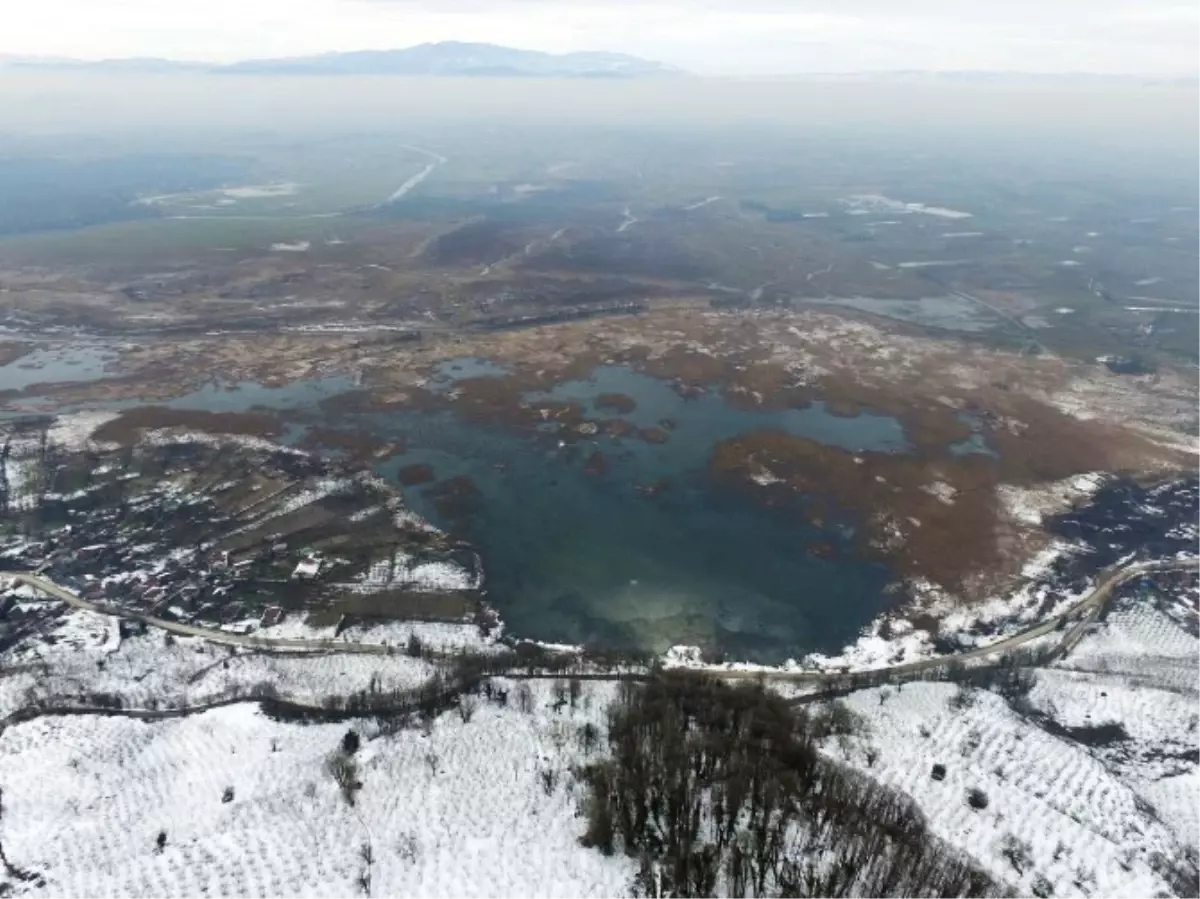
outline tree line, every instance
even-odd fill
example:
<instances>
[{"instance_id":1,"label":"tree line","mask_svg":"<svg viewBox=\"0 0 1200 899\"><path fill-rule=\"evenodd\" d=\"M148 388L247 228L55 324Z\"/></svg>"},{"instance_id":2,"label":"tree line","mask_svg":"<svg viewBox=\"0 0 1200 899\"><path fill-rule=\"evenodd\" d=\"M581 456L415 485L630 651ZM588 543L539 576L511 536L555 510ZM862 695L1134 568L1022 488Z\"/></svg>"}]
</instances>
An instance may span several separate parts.
<instances>
[{"instance_id":1,"label":"tree line","mask_svg":"<svg viewBox=\"0 0 1200 899\"><path fill-rule=\"evenodd\" d=\"M815 746L826 725L757 685L734 685L684 672L666 672L646 682L624 682L608 713L608 758L586 766L581 773L589 789L585 843L607 853L626 852L640 859L635 888L641 896L993 896L1004 892L987 874L932 835L911 798L824 757Z\"/></svg>"}]
</instances>

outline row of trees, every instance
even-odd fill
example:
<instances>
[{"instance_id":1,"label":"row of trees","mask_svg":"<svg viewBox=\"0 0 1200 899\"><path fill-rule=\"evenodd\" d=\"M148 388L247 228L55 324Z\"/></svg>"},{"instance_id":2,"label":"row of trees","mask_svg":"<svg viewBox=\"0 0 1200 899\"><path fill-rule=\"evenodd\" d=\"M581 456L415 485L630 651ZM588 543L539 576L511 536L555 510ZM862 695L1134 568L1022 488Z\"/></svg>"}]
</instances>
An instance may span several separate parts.
<instances>
[{"instance_id":1,"label":"row of trees","mask_svg":"<svg viewBox=\"0 0 1200 899\"><path fill-rule=\"evenodd\" d=\"M759 686L735 686L685 673L665 673L645 683L625 682L608 714L610 758L588 765L582 772L589 789L587 843L606 853L625 851L642 859L636 886L641 895L702 896L720 894L735 896L988 896L999 891L989 877L930 835L920 812L908 797L828 760L814 748L818 723Z\"/></svg>"}]
</instances>

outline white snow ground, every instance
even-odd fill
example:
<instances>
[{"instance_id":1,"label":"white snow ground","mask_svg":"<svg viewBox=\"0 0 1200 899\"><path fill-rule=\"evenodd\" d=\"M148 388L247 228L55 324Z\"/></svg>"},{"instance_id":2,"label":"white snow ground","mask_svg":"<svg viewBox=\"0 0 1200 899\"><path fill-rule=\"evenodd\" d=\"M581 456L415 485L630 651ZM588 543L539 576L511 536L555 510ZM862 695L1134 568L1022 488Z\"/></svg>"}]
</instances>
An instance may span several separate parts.
<instances>
[{"instance_id":1,"label":"white snow ground","mask_svg":"<svg viewBox=\"0 0 1200 899\"><path fill-rule=\"evenodd\" d=\"M76 696L86 693L112 693L121 695L129 708L144 708L152 700L162 709L168 704L195 705L216 699L231 688L271 682L282 694L300 701L319 703L324 697L366 690L373 679L382 691L416 687L434 673L431 663L399 654L384 657L360 654L277 654L239 650L184 636L167 640L163 632L154 629L144 635L120 639L115 618L81 611L66 615L59 626L48 631L55 643L32 641L5 655L5 671L0 671L0 718L38 698ZM401 648L414 632L427 647L452 651L461 648L481 649L493 645L482 640L476 627L408 622L369 631L346 629L345 639L384 640ZM326 633L285 625L263 631L272 636L326 637Z\"/></svg>"},{"instance_id":2,"label":"white snow ground","mask_svg":"<svg viewBox=\"0 0 1200 899\"><path fill-rule=\"evenodd\" d=\"M1039 674L1039 684L1031 694L1034 704L1063 725L1076 726L1119 722L1129 738L1093 751L1154 808L1165 823L1172 827L1182 841L1193 846L1200 844L1200 768L1195 759L1200 740L1200 642L1163 612L1145 603L1123 607L1111 614L1104 625L1085 638L1068 658Z\"/></svg>"},{"instance_id":3,"label":"white snow ground","mask_svg":"<svg viewBox=\"0 0 1200 899\"><path fill-rule=\"evenodd\" d=\"M349 725L288 725L267 720L253 705L237 705L185 718L152 723L101 717L43 718L7 729L0 742L5 807L3 841L9 860L43 875L47 885L31 894L90 896L346 896L360 894L357 879L365 868L359 847L371 844L373 896L578 896L624 894L635 870L630 859L606 857L577 843L583 829L568 765L581 756L576 734L587 719L598 723L608 695L603 684L587 694L588 709L550 711L550 685L535 685L535 712L483 702L468 724L454 712L438 718L428 736L415 729L373 739L369 723L356 725L364 740L356 757L362 786L354 807L349 806L324 768L325 757L338 746ZM154 851L159 831L168 834L163 852ZM232 802L221 801L226 788L233 788Z\"/></svg>"},{"instance_id":4,"label":"white snow ground","mask_svg":"<svg viewBox=\"0 0 1200 899\"><path fill-rule=\"evenodd\" d=\"M974 705L956 710L948 704L958 688L946 683L913 683L899 690L881 688L886 698L881 705L879 689L861 691L848 698L847 705L865 719L866 733L845 746L831 745L828 751L911 795L922 808L934 833L973 856L995 877L1014 885L1019 895L1032 895L1035 877L1043 876L1052 886L1054 896L1098 896L1172 895L1164 880L1150 868L1153 852L1172 857L1179 851L1174 832L1139 804L1137 794L1081 746L1050 734L1013 712L999 695L973 690ZM1002 853L1009 836L1028 845L1032 861L1019 871ZM988 798L988 806L978 811L967 804L966 795L970 788L980 788ZM945 779L939 782L930 776L935 762L946 766ZM879 753L873 765L865 765L868 748Z\"/></svg>"},{"instance_id":5,"label":"white snow ground","mask_svg":"<svg viewBox=\"0 0 1200 899\"><path fill-rule=\"evenodd\" d=\"M246 703L158 723L97 716L39 718L0 731L0 779L5 808L0 834L10 861L44 876L45 887L19 886L30 895L352 895L364 865L358 848L371 840L373 895L628 895L634 863L579 847L581 790L568 771L581 757L578 734L585 721L600 726L615 685L586 681L579 709L552 711L552 684L532 681L534 712L521 712L512 682L505 708L483 701L468 724L454 711L439 717L428 736L417 729L375 738L372 724L303 725L272 722ZM936 835L964 851L1022 896L1049 886L1055 896L1171 895L1161 864L1198 838L1197 697L1197 639L1146 602L1119 607L1061 663L1038 671L1030 707L1065 727L1119 723L1128 737L1109 746L1089 746L1054 733L991 692L974 690L967 706L952 708L953 684L921 683L859 691L845 700L865 724L859 735L827 742L824 751L913 796ZM111 618L71 612L51 636L7 657L0 678L0 717L40 696L96 691L120 693L131 707L215 698L232 685L274 682L282 694L310 701L362 689L374 678L382 689L415 685L431 673L430 663L401 656L272 656L236 653L189 638L167 643L160 632L122 639ZM322 765L351 725L365 737L358 757L363 785L356 808L348 807ZM411 625L428 641L479 638L475 628ZM969 807L966 790L978 787L989 797L986 809ZM167 831L167 848L154 852L158 831ZM930 777L935 762L947 767L942 781Z\"/></svg>"}]
</instances>

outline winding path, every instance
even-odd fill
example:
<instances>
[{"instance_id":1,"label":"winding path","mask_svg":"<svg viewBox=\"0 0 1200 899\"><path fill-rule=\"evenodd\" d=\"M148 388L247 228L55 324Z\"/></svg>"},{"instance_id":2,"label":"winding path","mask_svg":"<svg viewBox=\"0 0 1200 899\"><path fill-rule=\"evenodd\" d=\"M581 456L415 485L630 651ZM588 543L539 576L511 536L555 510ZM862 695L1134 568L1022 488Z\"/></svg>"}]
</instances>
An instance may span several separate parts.
<instances>
[{"instance_id":1,"label":"winding path","mask_svg":"<svg viewBox=\"0 0 1200 899\"><path fill-rule=\"evenodd\" d=\"M1077 617L1077 621L1063 632L1058 648L1068 650L1074 646L1098 616L1116 588L1130 580L1152 572L1178 570L1200 570L1200 559L1188 558L1134 563L1106 568L1092 590L1069 609L1005 639L957 654L920 660L882 668L850 672L827 672L711 668L699 670L728 679L764 679L770 681L817 684L832 683L846 678L865 679L914 675L953 663L964 663L1008 652L1051 632ZM28 585L81 610L138 621L177 635L200 638L215 643L256 649L389 655L402 653L403 647L384 644L320 639L276 638L239 634L173 621L92 602L38 575L20 572L0 572L0 576Z\"/></svg>"},{"instance_id":2,"label":"winding path","mask_svg":"<svg viewBox=\"0 0 1200 899\"><path fill-rule=\"evenodd\" d=\"M447 158L433 151L420 147L409 145L400 145L403 149L422 154L434 160L409 178L383 202L384 206L397 202L414 189L422 182L439 166L448 162Z\"/></svg>"},{"instance_id":3,"label":"winding path","mask_svg":"<svg viewBox=\"0 0 1200 899\"><path fill-rule=\"evenodd\" d=\"M177 635L201 638L211 643L269 650L301 650L315 653L334 652L387 655L400 653L404 647L382 644L320 639L284 638L268 638L228 632L217 629L187 624L137 612L92 602L38 575L19 572L0 572L0 577L7 577L41 591L80 610L138 621Z\"/></svg>"}]
</instances>

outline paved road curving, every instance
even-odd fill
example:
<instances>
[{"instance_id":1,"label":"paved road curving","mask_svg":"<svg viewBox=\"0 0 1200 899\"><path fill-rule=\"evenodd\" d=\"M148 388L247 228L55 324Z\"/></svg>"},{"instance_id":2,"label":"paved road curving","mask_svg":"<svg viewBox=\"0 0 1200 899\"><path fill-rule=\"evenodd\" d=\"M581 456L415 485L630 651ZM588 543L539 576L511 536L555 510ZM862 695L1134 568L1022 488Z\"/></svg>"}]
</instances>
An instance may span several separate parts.
<instances>
[{"instance_id":1,"label":"paved road curving","mask_svg":"<svg viewBox=\"0 0 1200 899\"><path fill-rule=\"evenodd\" d=\"M18 572L0 572L0 578L5 576L33 587L76 608L94 613L135 620L177 635L201 638L213 643L259 649L302 650L314 652L336 652L386 655L399 652L402 648L379 643L297 638L271 638L231 633L217 629L186 624L92 602L40 576Z\"/></svg>"},{"instance_id":2,"label":"paved road curving","mask_svg":"<svg viewBox=\"0 0 1200 899\"><path fill-rule=\"evenodd\" d=\"M953 662L968 662L1008 652L1051 632L1076 616L1082 616L1071 628L1065 630L1059 646L1072 647L1097 617L1114 590L1123 583L1148 573L1170 570L1200 569L1200 558L1142 562L1106 569L1093 589L1068 610L1045 620L1026 630L997 642L953 655L920 660L881 668L841 672L782 671L769 673L768 679L805 683L824 683L852 676L857 679L915 674L947 665ZM728 676L752 678L761 676L761 672L746 670L723 672Z\"/></svg>"},{"instance_id":3,"label":"paved road curving","mask_svg":"<svg viewBox=\"0 0 1200 899\"><path fill-rule=\"evenodd\" d=\"M1017 634L991 644L953 655L920 660L882 668L848 672L830 672L710 668L707 673L730 679L760 679L797 683L823 684L850 676L863 679L912 675L954 662L967 662L1008 652L1051 632L1078 616L1078 621L1064 631L1058 646L1070 649L1096 619L1116 588L1131 579L1156 571L1200 569L1200 559L1191 558L1132 563L1105 569L1094 589L1069 609ZM399 654L404 648L378 643L316 639L262 637L230 633L216 629L186 624L96 603L85 599L40 576L21 572L0 572L0 577L7 577L35 588L76 608L96 613L135 620L177 635L200 638L214 643L258 649L386 655Z\"/></svg>"}]
</instances>

